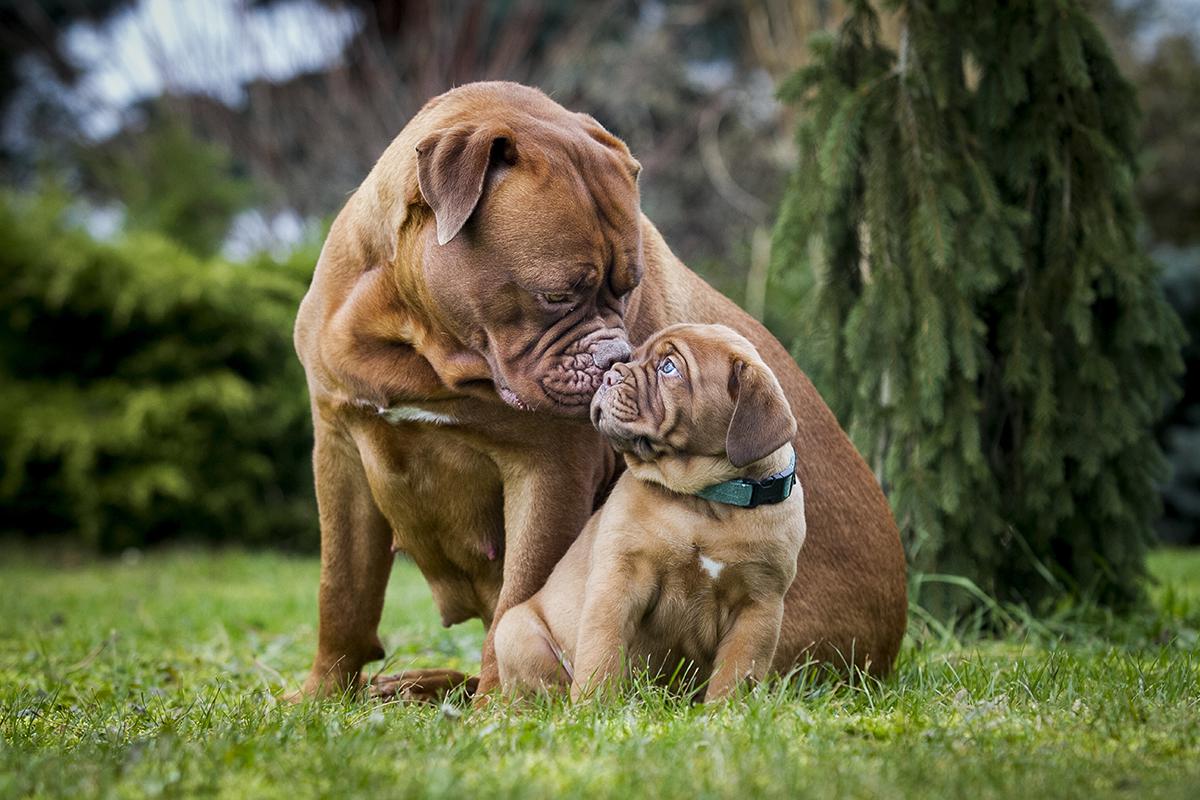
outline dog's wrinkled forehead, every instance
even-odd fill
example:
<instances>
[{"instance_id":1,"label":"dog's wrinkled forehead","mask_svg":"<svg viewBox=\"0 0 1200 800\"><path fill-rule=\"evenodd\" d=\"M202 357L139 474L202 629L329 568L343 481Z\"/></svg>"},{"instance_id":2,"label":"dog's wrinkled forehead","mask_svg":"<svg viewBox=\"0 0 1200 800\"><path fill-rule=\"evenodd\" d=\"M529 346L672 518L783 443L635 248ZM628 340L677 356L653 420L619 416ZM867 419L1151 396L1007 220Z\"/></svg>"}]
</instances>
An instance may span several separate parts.
<instances>
[{"instance_id":1,"label":"dog's wrinkled forehead","mask_svg":"<svg viewBox=\"0 0 1200 800\"><path fill-rule=\"evenodd\" d=\"M695 372L703 372L708 377L715 371L727 376L729 365L738 360L756 363L762 361L751 343L735 331L723 325L682 323L670 326L649 337L635 353L635 359L646 364L657 363L672 353L678 353L684 361L684 366Z\"/></svg>"},{"instance_id":2,"label":"dog's wrinkled forehead","mask_svg":"<svg viewBox=\"0 0 1200 800\"><path fill-rule=\"evenodd\" d=\"M679 389L671 394L673 400L688 407L690 419L698 426L710 422L716 425L724 424L731 409L730 378L733 365L738 362L758 363L760 359L753 346L738 333L722 325L679 324L666 328L648 339L636 352L634 359L645 380L651 383L670 381ZM662 423L666 409L659 403L649 403L641 412L651 415L657 423ZM669 358L671 365L664 372L664 362Z\"/></svg>"},{"instance_id":3,"label":"dog's wrinkled forehead","mask_svg":"<svg viewBox=\"0 0 1200 800\"><path fill-rule=\"evenodd\" d=\"M500 228L521 235L525 249L535 252L539 249L561 253L564 244L588 245L598 241L607 241L607 247L625 251L617 254L634 261L640 244L640 199L637 184L620 152L604 148L589 138L583 140L556 130L546 133L540 131L524 151L532 162L521 183L508 187L513 195L499 209L512 223L506 226L501 220Z\"/></svg>"},{"instance_id":4,"label":"dog's wrinkled forehead","mask_svg":"<svg viewBox=\"0 0 1200 800\"><path fill-rule=\"evenodd\" d=\"M602 289L620 298L639 284L643 274L642 238L639 195L636 179L631 176L627 151L607 148L581 130L541 124L529 124L510 131L513 165L499 163L480 184L478 206L462 216L472 220L461 232L467 251L454 253L457 260L471 260L493 282L508 278L525 288L549 294Z\"/></svg>"}]
</instances>

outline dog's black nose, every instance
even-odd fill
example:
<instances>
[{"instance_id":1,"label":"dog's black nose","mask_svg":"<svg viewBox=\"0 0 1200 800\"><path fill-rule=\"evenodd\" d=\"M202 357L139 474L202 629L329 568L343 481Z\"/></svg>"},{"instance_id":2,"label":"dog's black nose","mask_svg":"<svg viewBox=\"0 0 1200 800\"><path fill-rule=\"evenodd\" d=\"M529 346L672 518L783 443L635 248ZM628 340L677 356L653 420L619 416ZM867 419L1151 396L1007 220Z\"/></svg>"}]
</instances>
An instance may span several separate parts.
<instances>
[{"instance_id":1,"label":"dog's black nose","mask_svg":"<svg viewBox=\"0 0 1200 800\"><path fill-rule=\"evenodd\" d=\"M603 370L609 369L614 363L628 361L632 353L629 343L622 339L610 339L597 344L592 351L592 357L596 366Z\"/></svg>"}]
</instances>

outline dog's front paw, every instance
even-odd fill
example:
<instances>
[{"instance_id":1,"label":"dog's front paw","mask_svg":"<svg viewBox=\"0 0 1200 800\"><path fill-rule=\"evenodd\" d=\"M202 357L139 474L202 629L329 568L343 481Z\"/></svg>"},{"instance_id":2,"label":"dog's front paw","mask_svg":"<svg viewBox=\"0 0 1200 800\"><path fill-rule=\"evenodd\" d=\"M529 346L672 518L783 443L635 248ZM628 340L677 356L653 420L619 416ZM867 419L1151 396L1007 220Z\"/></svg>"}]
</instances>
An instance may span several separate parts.
<instances>
[{"instance_id":1,"label":"dog's front paw","mask_svg":"<svg viewBox=\"0 0 1200 800\"><path fill-rule=\"evenodd\" d=\"M459 671L444 669L414 669L391 675L377 676L371 680L367 688L369 698L387 701L416 702L438 704L457 691L467 698L474 696L478 687L479 677L469 676Z\"/></svg>"}]
</instances>

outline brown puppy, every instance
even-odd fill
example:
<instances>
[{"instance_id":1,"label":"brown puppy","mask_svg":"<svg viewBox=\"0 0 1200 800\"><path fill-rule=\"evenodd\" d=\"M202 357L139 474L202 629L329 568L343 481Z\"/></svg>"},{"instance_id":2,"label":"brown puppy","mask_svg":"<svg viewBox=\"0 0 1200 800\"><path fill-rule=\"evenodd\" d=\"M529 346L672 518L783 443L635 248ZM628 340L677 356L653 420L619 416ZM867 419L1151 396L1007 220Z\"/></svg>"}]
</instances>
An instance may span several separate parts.
<instances>
[{"instance_id":1,"label":"brown puppy","mask_svg":"<svg viewBox=\"0 0 1200 800\"><path fill-rule=\"evenodd\" d=\"M775 660L788 591L805 536L803 492L797 485L788 497L794 456L791 440L797 425L778 381L745 338L722 325L674 325L647 340L630 363L613 366L591 403L593 424L623 453L628 466L607 500L555 568L544 587L528 601L513 608L498 623L495 640L502 690L513 695L569 686L575 699L603 685L624 667L646 668L655 677L694 676L706 682L705 700L724 698L744 679L761 680L769 670L786 671L794 664ZM777 502L746 508L697 496L704 489L737 478L757 481L771 478L786 489L773 497ZM793 658L803 648L785 642L784 653ZM691 666L680 672L681 659Z\"/></svg>"},{"instance_id":2,"label":"brown puppy","mask_svg":"<svg viewBox=\"0 0 1200 800\"><path fill-rule=\"evenodd\" d=\"M588 405L604 371L652 333L674 322L723 322L751 340L778 378L799 422L795 443L808 502L809 544L788 597L787 640L818 658L888 670L906 625L905 566L895 525L876 481L805 376L769 332L678 262L639 207L636 164L624 144L586 115L569 112L537 90L507 82L466 85L431 100L396 138L335 220L296 321L295 342L308 379L314 418L314 464L322 534L318 648L304 693L338 691L357 684L363 664L384 655L377 631L394 552L406 553L426 576L445 625L479 616L487 627L479 689L487 692L498 680L490 632L492 622L536 592L606 494L619 468L611 448L587 422ZM382 686L384 691L414 682L432 693L464 676L435 670Z\"/></svg>"}]
</instances>

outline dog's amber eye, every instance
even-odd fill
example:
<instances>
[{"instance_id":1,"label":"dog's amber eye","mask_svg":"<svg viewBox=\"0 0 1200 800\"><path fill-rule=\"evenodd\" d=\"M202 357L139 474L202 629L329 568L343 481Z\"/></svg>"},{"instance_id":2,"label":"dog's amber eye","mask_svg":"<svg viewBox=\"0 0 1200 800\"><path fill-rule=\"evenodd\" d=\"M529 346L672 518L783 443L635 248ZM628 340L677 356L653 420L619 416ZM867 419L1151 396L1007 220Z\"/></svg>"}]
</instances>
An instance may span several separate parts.
<instances>
[{"instance_id":1,"label":"dog's amber eye","mask_svg":"<svg viewBox=\"0 0 1200 800\"><path fill-rule=\"evenodd\" d=\"M662 375L671 375L677 373L677 368L672 359L668 357L662 360L659 365L658 370Z\"/></svg>"},{"instance_id":2,"label":"dog's amber eye","mask_svg":"<svg viewBox=\"0 0 1200 800\"><path fill-rule=\"evenodd\" d=\"M571 297L569 294L563 293L545 293L541 296L545 301L551 304L562 304L570 301Z\"/></svg>"}]
</instances>

